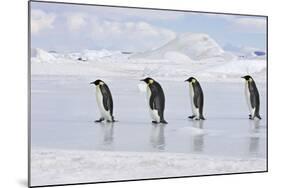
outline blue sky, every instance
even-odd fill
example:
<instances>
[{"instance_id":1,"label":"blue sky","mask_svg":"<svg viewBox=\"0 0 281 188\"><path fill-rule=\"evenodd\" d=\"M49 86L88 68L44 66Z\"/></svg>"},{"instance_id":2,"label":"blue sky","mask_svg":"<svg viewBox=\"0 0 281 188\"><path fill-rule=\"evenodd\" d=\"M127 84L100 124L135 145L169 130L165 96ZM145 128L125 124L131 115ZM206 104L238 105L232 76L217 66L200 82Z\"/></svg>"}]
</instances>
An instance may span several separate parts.
<instances>
[{"instance_id":1,"label":"blue sky","mask_svg":"<svg viewBox=\"0 0 281 188\"><path fill-rule=\"evenodd\" d=\"M250 47L265 50L266 46L266 20L264 17L242 16L185 12L138 9L115 8L109 7L60 4L49 3L31 2L31 44L32 48L42 48L48 50L54 50L62 52L79 51L85 49L102 49L132 51L143 51L156 48L171 40L179 34L188 32L205 33L214 39L222 47L226 46L235 48L238 47Z\"/></svg>"}]
</instances>

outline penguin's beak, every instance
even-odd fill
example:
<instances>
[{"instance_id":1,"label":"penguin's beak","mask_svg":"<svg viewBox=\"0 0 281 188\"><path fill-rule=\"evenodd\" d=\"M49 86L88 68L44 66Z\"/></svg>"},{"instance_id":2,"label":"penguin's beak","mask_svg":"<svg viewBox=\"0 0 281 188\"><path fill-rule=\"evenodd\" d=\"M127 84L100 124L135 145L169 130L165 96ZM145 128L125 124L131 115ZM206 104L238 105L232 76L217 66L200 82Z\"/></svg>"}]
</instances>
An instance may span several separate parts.
<instances>
[{"instance_id":1,"label":"penguin's beak","mask_svg":"<svg viewBox=\"0 0 281 188\"><path fill-rule=\"evenodd\" d=\"M244 75L243 77L240 78L245 79Z\"/></svg>"},{"instance_id":2,"label":"penguin's beak","mask_svg":"<svg viewBox=\"0 0 281 188\"><path fill-rule=\"evenodd\" d=\"M189 81L187 80L189 79L185 80L183 81L185 82Z\"/></svg>"},{"instance_id":3,"label":"penguin's beak","mask_svg":"<svg viewBox=\"0 0 281 188\"><path fill-rule=\"evenodd\" d=\"M94 82L90 82L90 84L94 84Z\"/></svg>"},{"instance_id":4,"label":"penguin's beak","mask_svg":"<svg viewBox=\"0 0 281 188\"><path fill-rule=\"evenodd\" d=\"M144 81L144 79L139 80L142 81Z\"/></svg>"}]
</instances>

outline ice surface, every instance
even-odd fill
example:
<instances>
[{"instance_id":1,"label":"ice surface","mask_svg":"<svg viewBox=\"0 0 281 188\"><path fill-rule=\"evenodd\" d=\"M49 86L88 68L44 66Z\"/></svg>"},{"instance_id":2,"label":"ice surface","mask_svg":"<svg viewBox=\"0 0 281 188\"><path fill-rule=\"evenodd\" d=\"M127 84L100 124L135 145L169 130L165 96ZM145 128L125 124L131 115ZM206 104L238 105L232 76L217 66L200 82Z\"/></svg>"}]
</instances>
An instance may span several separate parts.
<instances>
[{"instance_id":1,"label":"ice surface","mask_svg":"<svg viewBox=\"0 0 281 188\"><path fill-rule=\"evenodd\" d=\"M33 76L32 81L32 108L31 112L32 118L31 124L32 128L32 146L36 147L55 148L79 150L147 151L155 151L188 153L199 152L208 155L253 156L265 157L266 123L266 99L265 85L257 83L261 97L261 114L263 118L260 122L248 120L248 114L246 102L244 95L244 84L226 83L201 83L205 96L205 104L204 113L207 120L200 123L188 120L187 116L191 115L187 83L175 81L160 81L166 96L166 102L165 119L170 123L165 126L152 126L148 111L145 93L139 90L140 80L111 79L107 78L103 79L110 87L114 102L114 116L119 121L113 124L97 124L93 121L100 118L95 99L95 88L90 86L89 82L94 80L90 77L51 77ZM255 150L249 149L256 144ZM259 138L253 140L253 136Z\"/></svg>"}]
</instances>

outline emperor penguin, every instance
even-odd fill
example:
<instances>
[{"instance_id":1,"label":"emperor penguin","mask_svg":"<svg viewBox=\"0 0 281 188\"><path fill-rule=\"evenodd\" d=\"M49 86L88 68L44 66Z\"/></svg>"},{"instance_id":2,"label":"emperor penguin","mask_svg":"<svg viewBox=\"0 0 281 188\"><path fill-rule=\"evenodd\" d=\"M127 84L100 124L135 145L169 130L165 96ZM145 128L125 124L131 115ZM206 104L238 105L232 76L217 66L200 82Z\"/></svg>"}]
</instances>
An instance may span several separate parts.
<instances>
[{"instance_id":1,"label":"emperor penguin","mask_svg":"<svg viewBox=\"0 0 281 188\"><path fill-rule=\"evenodd\" d=\"M168 124L167 123L164 118L165 102L165 96L162 88L160 84L153 79L148 77L139 81L144 81L147 85L147 100L149 104L149 109L150 115L153 121L151 122L155 124L161 123L166 124Z\"/></svg>"},{"instance_id":2,"label":"emperor penguin","mask_svg":"<svg viewBox=\"0 0 281 188\"><path fill-rule=\"evenodd\" d=\"M94 84L96 87L96 99L101 116L100 119L99 119L94 122L101 122L105 120L108 122L115 122L113 115L113 101L111 93L108 86L107 85L104 81L98 79L98 80L95 81L90 83L90 84Z\"/></svg>"},{"instance_id":3,"label":"emperor penguin","mask_svg":"<svg viewBox=\"0 0 281 188\"><path fill-rule=\"evenodd\" d=\"M189 84L190 98L192 110L192 115L187 118L189 118L195 120L205 120L204 115L203 117L203 113L204 97L203 92L201 87L200 84L196 78L192 77L191 77L184 81L189 82Z\"/></svg>"},{"instance_id":4,"label":"emperor penguin","mask_svg":"<svg viewBox=\"0 0 281 188\"><path fill-rule=\"evenodd\" d=\"M259 113L260 108L260 104L259 93L257 88L255 82L251 76L247 75L240 78L246 79L245 80L245 94L249 109L250 114L249 115L249 119L253 119L252 120L256 118L261 119L261 117Z\"/></svg>"}]
</instances>

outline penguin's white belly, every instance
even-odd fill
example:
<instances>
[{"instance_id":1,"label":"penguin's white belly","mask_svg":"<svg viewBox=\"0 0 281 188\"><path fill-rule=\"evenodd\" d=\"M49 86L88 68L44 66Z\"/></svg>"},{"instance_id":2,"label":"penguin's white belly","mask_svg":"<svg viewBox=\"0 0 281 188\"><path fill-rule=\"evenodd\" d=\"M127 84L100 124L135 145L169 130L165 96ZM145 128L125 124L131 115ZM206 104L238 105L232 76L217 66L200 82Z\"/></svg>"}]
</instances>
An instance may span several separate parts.
<instances>
[{"instance_id":1,"label":"penguin's white belly","mask_svg":"<svg viewBox=\"0 0 281 188\"><path fill-rule=\"evenodd\" d=\"M160 122L160 117L158 113L158 110L153 109L155 110L153 110L151 109L149 103L151 95L151 91L147 85L147 101L149 109L149 112L152 119L157 122Z\"/></svg>"},{"instance_id":2,"label":"penguin's white belly","mask_svg":"<svg viewBox=\"0 0 281 188\"><path fill-rule=\"evenodd\" d=\"M106 120L112 121L111 114L110 116L110 111L108 110L107 112L105 108L104 109L103 101L103 97L101 91L99 87L96 87L96 99L100 113L102 118L104 118Z\"/></svg>"},{"instance_id":3,"label":"penguin's white belly","mask_svg":"<svg viewBox=\"0 0 281 188\"><path fill-rule=\"evenodd\" d=\"M199 116L199 109L195 107L194 102L194 91L192 85L193 84L189 84L190 99L191 106L193 115L198 116Z\"/></svg>"},{"instance_id":4,"label":"penguin's white belly","mask_svg":"<svg viewBox=\"0 0 281 188\"><path fill-rule=\"evenodd\" d=\"M248 87L248 83L246 81L245 88L245 95L249 110L250 113L253 117L254 113L255 108L252 108L251 103L250 96L250 92Z\"/></svg>"}]
</instances>

